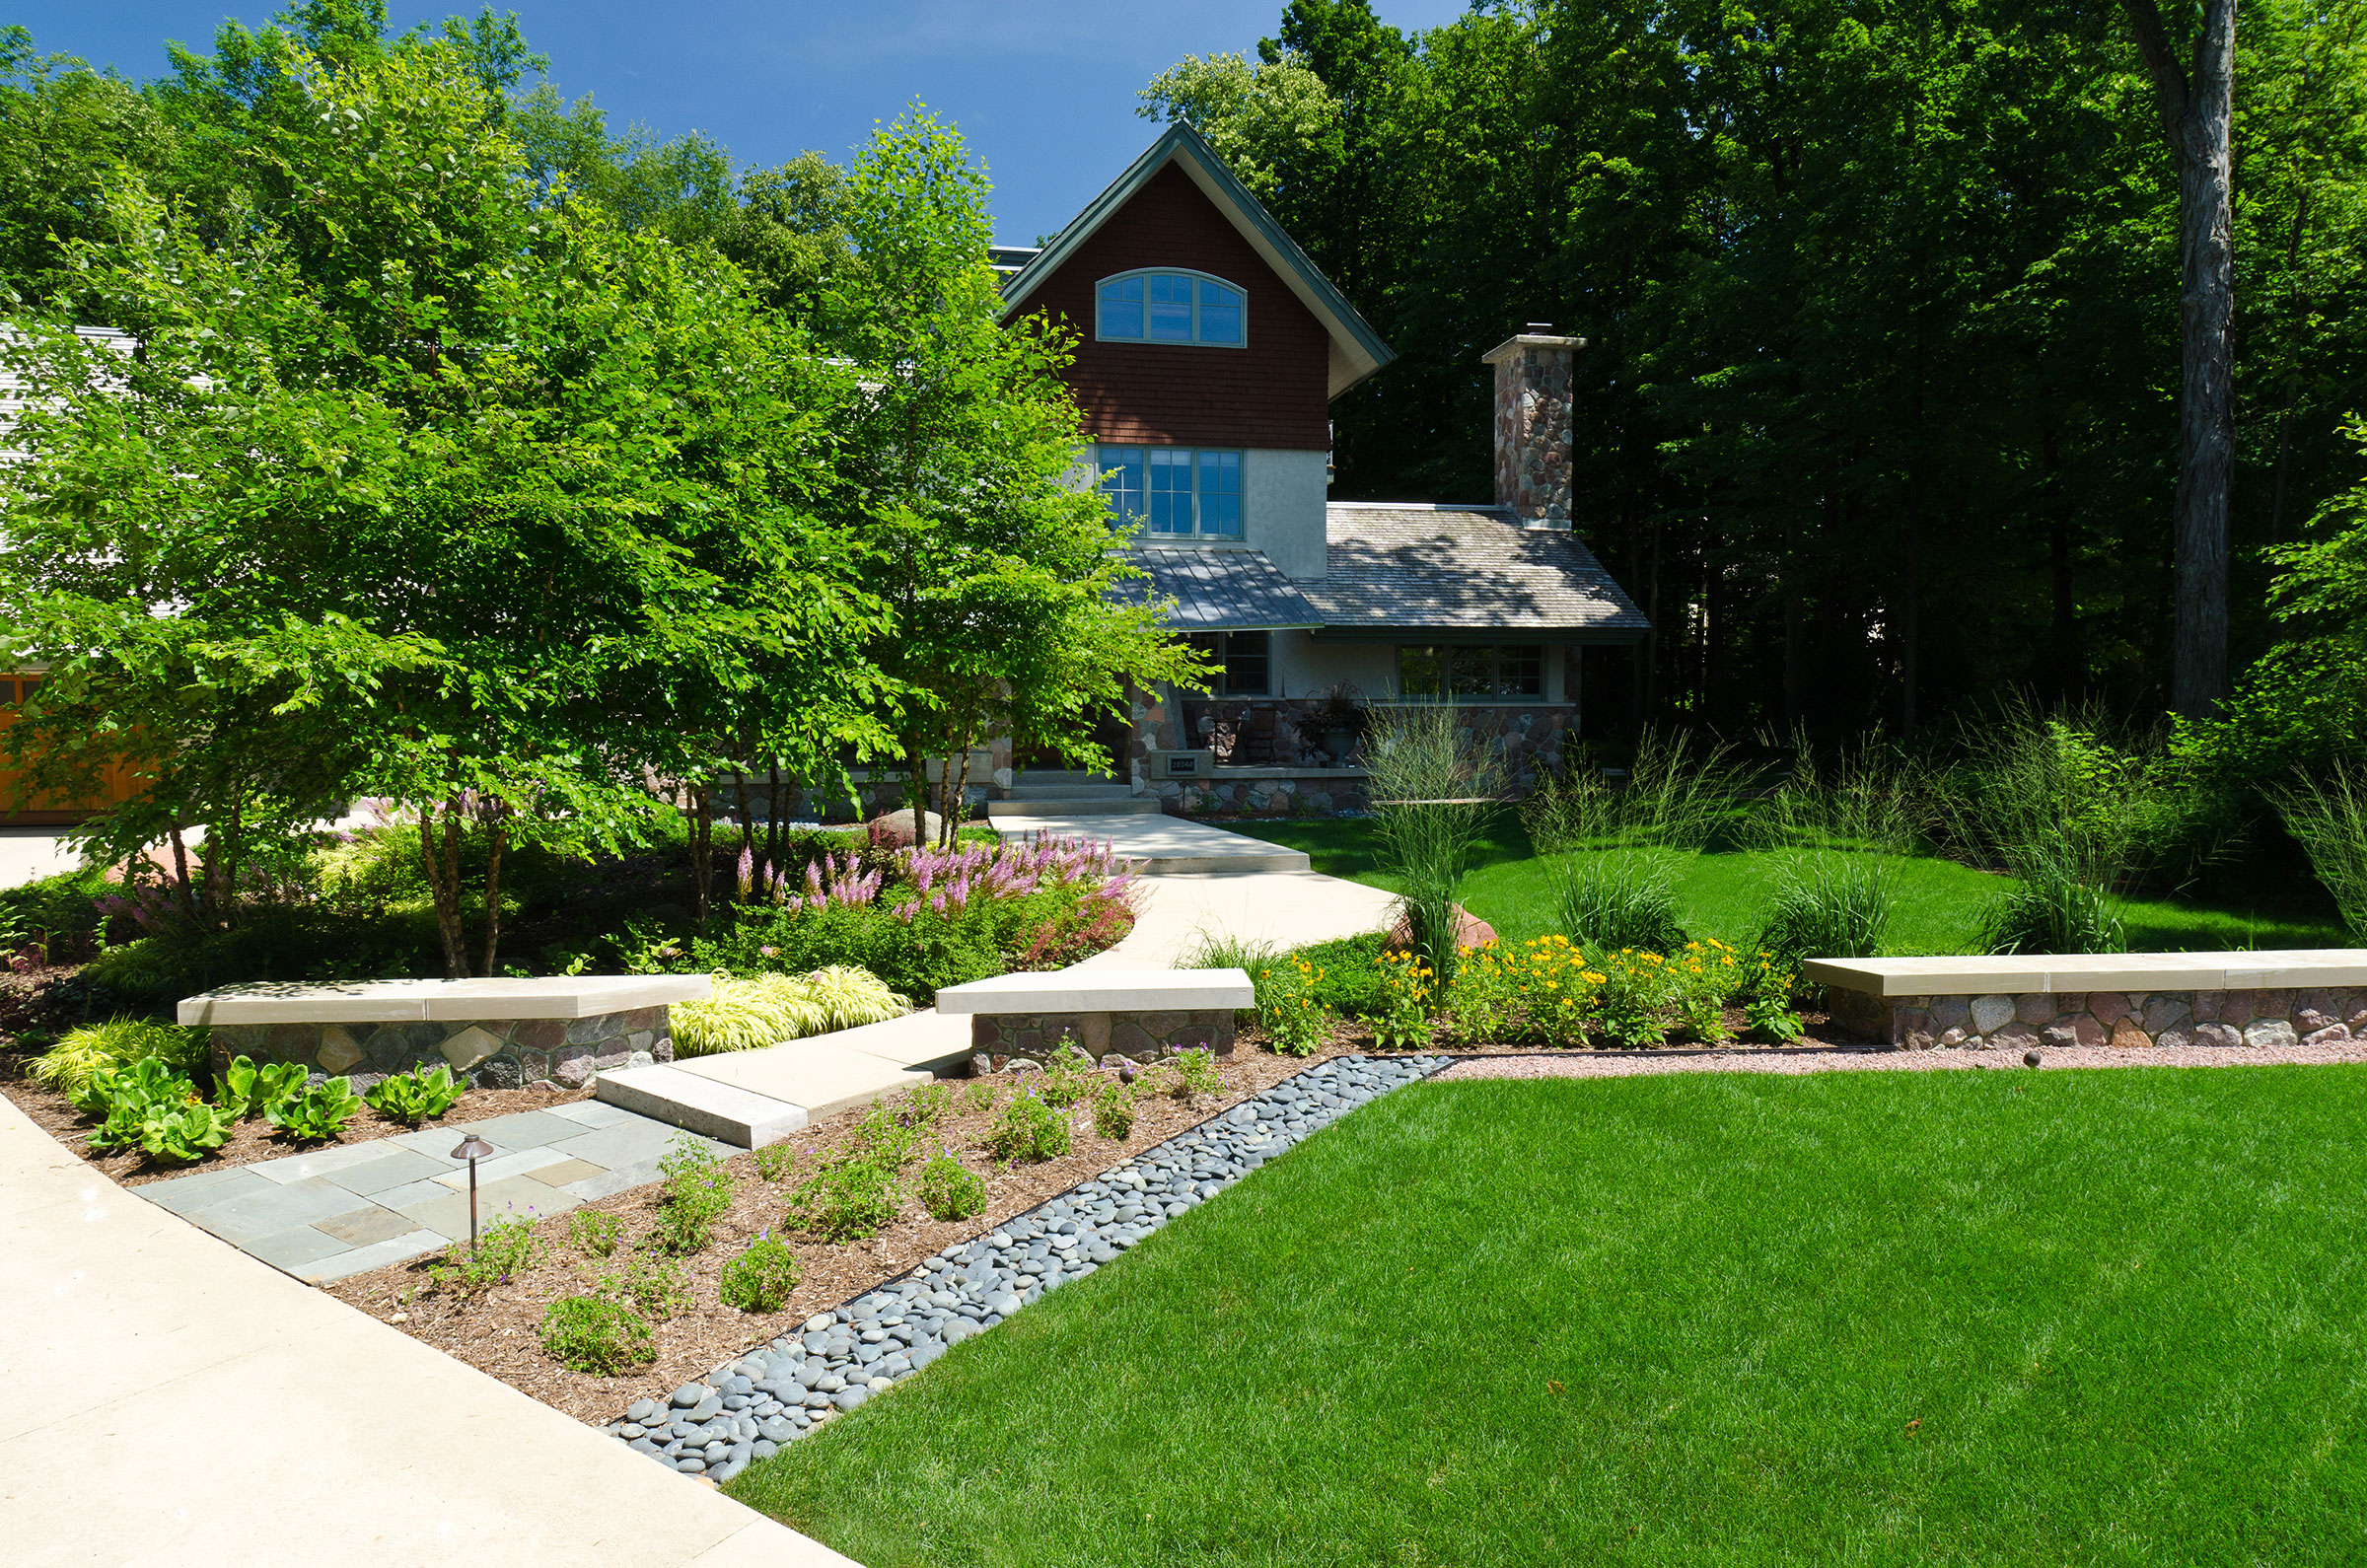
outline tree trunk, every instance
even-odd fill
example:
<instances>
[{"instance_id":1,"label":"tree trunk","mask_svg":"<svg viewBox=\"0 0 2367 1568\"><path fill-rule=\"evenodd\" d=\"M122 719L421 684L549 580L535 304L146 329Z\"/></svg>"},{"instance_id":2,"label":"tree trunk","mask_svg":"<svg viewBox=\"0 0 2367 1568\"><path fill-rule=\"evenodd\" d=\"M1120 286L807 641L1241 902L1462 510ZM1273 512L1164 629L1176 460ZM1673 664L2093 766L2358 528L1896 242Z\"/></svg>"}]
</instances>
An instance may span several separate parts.
<instances>
[{"instance_id":1,"label":"tree trunk","mask_svg":"<svg viewBox=\"0 0 2367 1568\"><path fill-rule=\"evenodd\" d=\"M436 835L437 804L422 802L419 823L423 863L431 888L431 893L448 978L464 978L467 971L459 905L459 853L461 809L458 802L444 802L443 843L439 846Z\"/></svg>"},{"instance_id":2,"label":"tree trunk","mask_svg":"<svg viewBox=\"0 0 2367 1568\"><path fill-rule=\"evenodd\" d=\"M2235 23L2235 0L2206 0L2188 66L2180 64L2153 0L2123 0L2140 54L2154 81L2165 133L2178 167L2181 278L2182 390L2180 411L2180 461L2174 523L2175 617L2172 705L2181 714L2201 718L2214 712L2227 689L2228 614L2228 527L2234 449L2231 137Z\"/></svg>"},{"instance_id":3,"label":"tree trunk","mask_svg":"<svg viewBox=\"0 0 2367 1568\"><path fill-rule=\"evenodd\" d=\"M703 781L688 787L691 809L689 831L694 904L694 921L702 932L706 930L710 919L714 869L712 855L713 797L711 784Z\"/></svg>"},{"instance_id":4,"label":"tree trunk","mask_svg":"<svg viewBox=\"0 0 2367 1568\"><path fill-rule=\"evenodd\" d=\"M484 814L487 836L488 859L485 886L486 908L482 973L487 976L495 975L500 926L500 878L502 858L506 840L506 812L498 803L488 804Z\"/></svg>"},{"instance_id":5,"label":"tree trunk","mask_svg":"<svg viewBox=\"0 0 2367 1568\"><path fill-rule=\"evenodd\" d=\"M910 779L913 820L913 843L916 848L926 848L931 841L926 829L926 817L928 793L926 775L926 753L923 742L917 737L907 743L906 751L910 766Z\"/></svg>"}]
</instances>

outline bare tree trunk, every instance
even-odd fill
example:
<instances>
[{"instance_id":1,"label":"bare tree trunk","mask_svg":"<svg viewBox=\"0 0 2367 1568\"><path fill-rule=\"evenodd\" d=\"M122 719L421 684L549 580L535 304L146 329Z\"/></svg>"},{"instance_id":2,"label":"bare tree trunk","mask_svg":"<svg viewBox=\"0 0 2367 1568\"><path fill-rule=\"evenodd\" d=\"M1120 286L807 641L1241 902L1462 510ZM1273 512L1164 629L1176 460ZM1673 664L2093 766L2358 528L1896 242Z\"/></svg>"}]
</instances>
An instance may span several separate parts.
<instances>
[{"instance_id":1,"label":"bare tree trunk","mask_svg":"<svg viewBox=\"0 0 2367 1568\"><path fill-rule=\"evenodd\" d=\"M194 887L191 880L188 857L180 824L177 820L170 829L170 840L173 851L176 877L175 891L193 927L202 928L202 920Z\"/></svg>"},{"instance_id":2,"label":"bare tree trunk","mask_svg":"<svg viewBox=\"0 0 2367 1568\"><path fill-rule=\"evenodd\" d=\"M2153 79L2165 133L2178 165L2182 346L2181 450L2174 530L2176 606L2172 705L2181 714L2200 718L2214 712L2228 684L2228 525L2234 450L2231 136L2236 0L2205 0L2188 66L2180 64L2154 0L2123 0L2140 56Z\"/></svg>"},{"instance_id":3,"label":"bare tree trunk","mask_svg":"<svg viewBox=\"0 0 2367 1568\"><path fill-rule=\"evenodd\" d=\"M459 856L461 809L458 801L438 804L421 802L420 828L423 865L428 878L448 978L464 978L467 971L459 905ZM436 821L439 809L444 813L442 846L437 845Z\"/></svg>"},{"instance_id":4,"label":"bare tree trunk","mask_svg":"<svg viewBox=\"0 0 2367 1568\"><path fill-rule=\"evenodd\" d=\"M922 742L916 737L906 745L909 758L913 820L913 843L916 848L927 846L931 842L926 826L926 806L928 795L926 772L927 757Z\"/></svg>"}]
</instances>

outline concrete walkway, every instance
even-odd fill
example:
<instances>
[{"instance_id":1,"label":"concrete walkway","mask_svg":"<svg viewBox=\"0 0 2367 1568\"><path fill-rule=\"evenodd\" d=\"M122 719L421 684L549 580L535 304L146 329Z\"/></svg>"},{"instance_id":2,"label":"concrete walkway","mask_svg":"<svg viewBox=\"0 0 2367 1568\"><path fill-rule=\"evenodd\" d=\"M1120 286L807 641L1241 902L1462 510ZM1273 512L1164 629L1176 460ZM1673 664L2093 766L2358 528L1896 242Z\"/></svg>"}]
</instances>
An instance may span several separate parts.
<instances>
[{"instance_id":1,"label":"concrete walkway","mask_svg":"<svg viewBox=\"0 0 2367 1568\"><path fill-rule=\"evenodd\" d=\"M0 1293L0 1528L11 1568L57 1564L519 1564L813 1568L852 1562L692 1480L667 1472L609 1437L241 1252L95 1173L0 1099L0 1244L8 1288Z\"/></svg>"},{"instance_id":2,"label":"concrete walkway","mask_svg":"<svg viewBox=\"0 0 2367 1568\"><path fill-rule=\"evenodd\" d=\"M1006 842L1044 833L1111 842L1116 854L1147 875L1166 876L1211 873L1307 872L1311 863L1306 853L1196 821L1154 812L1140 815L1033 815L991 819L991 824Z\"/></svg>"},{"instance_id":3,"label":"concrete walkway","mask_svg":"<svg viewBox=\"0 0 2367 1568\"><path fill-rule=\"evenodd\" d=\"M577 1102L499 1117L446 1126L142 1184L131 1193L182 1216L205 1231L308 1283L328 1283L435 1251L469 1235L468 1168L449 1154L468 1134L483 1139L496 1152L477 1163L479 1224L511 1216L544 1217L659 1179L659 1161L683 1132L676 1125L596 1102ZM735 1152L721 1143L700 1139L718 1155Z\"/></svg>"}]
</instances>

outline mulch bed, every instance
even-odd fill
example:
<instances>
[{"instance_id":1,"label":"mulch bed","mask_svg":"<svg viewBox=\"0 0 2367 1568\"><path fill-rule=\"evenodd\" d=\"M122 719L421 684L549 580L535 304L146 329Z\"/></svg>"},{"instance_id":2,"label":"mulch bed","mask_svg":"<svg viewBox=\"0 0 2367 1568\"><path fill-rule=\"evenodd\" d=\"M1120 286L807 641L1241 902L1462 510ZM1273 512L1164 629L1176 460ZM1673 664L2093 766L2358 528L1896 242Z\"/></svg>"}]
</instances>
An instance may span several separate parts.
<instances>
[{"instance_id":1,"label":"mulch bed","mask_svg":"<svg viewBox=\"0 0 2367 1568\"><path fill-rule=\"evenodd\" d=\"M599 1274L619 1268L626 1251L656 1224L659 1187L644 1187L595 1202L536 1225L538 1259L528 1271L474 1298L437 1291L427 1278L433 1256L323 1287L334 1296L554 1407L595 1425L610 1421L641 1396L665 1399L672 1390L793 1328L806 1318L867 1292L948 1246L976 1237L1120 1162L1325 1059L1362 1047L1349 1041L1301 1059L1268 1054L1246 1037L1233 1056L1218 1061L1226 1091L1189 1104L1164 1097L1141 1099L1132 1136L1117 1142L1097 1135L1088 1104L1072 1107L1072 1153L1053 1161L999 1171L981 1146L996 1111L972 1109L971 1085L990 1086L997 1111L1029 1078L1009 1075L953 1083L958 1113L930 1131L986 1180L987 1207L977 1218L938 1223L909 1201L898 1221L871 1241L836 1245L785 1232L784 1205L790 1186L761 1180L751 1153L724 1162L736 1180L735 1199L704 1250L681 1260L694 1305L685 1314L654 1325L657 1363L641 1374L620 1378L590 1377L561 1367L541 1352L538 1326L549 1301L587 1291ZM804 1267L803 1281L784 1310L767 1315L742 1313L718 1303L719 1269L762 1231L782 1232ZM625 1222L625 1240L610 1259L584 1254L570 1242L573 1213L606 1209ZM864 1112L851 1109L808 1126L791 1139L806 1167L842 1144Z\"/></svg>"}]
</instances>

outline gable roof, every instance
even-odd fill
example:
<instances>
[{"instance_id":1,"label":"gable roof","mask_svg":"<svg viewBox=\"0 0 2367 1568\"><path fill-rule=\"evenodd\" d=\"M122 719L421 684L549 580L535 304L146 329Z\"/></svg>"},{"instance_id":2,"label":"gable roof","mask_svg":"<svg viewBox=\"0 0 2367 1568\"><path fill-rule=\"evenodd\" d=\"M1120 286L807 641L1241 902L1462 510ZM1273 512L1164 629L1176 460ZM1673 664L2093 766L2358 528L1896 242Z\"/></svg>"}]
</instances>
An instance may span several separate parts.
<instances>
[{"instance_id":1,"label":"gable roof","mask_svg":"<svg viewBox=\"0 0 2367 1568\"><path fill-rule=\"evenodd\" d=\"M1003 284L1006 318L1021 309L1036 289L1059 270L1078 249L1169 163L1176 163L1230 222L1306 308L1322 322L1329 338L1327 396L1335 397L1393 360L1396 354L1225 165L1188 120L1174 122L1134 163Z\"/></svg>"},{"instance_id":2,"label":"gable roof","mask_svg":"<svg viewBox=\"0 0 2367 1568\"><path fill-rule=\"evenodd\" d=\"M1523 527L1508 510L1498 507L1331 502L1327 505L1327 574L1299 587L1322 615L1324 640L1423 630L1440 633L1522 633L1556 641L1616 643L1637 641L1651 628L1648 620L1574 533Z\"/></svg>"}]
</instances>

